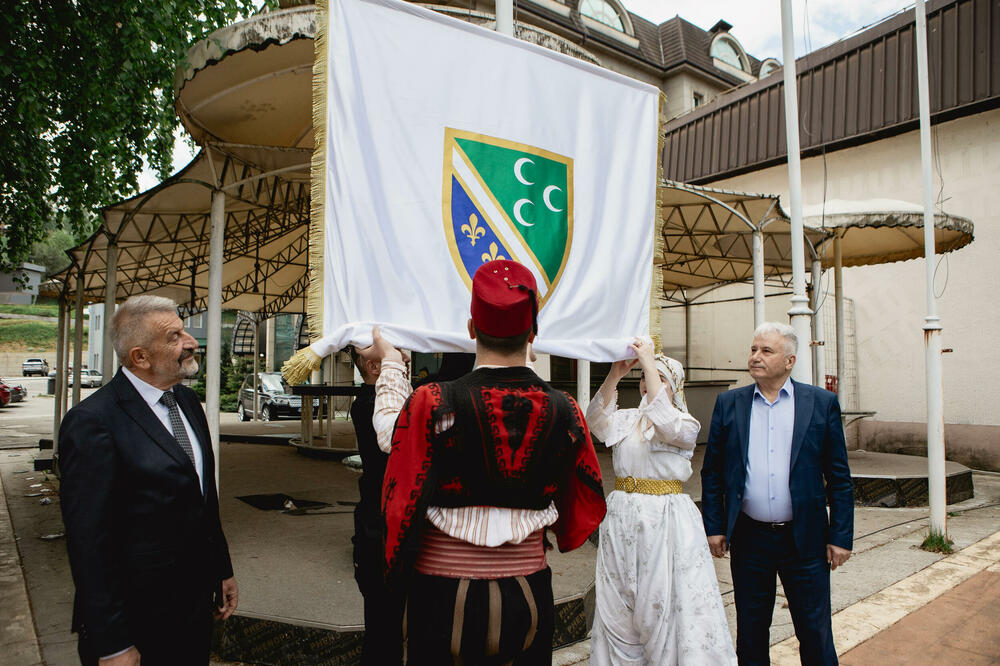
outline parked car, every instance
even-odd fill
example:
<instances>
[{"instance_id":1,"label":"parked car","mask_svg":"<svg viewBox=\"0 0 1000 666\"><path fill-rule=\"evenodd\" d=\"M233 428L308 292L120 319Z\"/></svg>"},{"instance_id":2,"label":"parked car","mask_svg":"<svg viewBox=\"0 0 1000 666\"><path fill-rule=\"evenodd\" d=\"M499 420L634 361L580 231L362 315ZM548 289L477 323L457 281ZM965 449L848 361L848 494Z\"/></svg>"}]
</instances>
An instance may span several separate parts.
<instances>
[{"instance_id":1,"label":"parked car","mask_svg":"<svg viewBox=\"0 0 1000 666\"><path fill-rule=\"evenodd\" d=\"M7 406L11 401L11 391L9 386L0 379L0 407Z\"/></svg>"},{"instance_id":2,"label":"parked car","mask_svg":"<svg viewBox=\"0 0 1000 666\"><path fill-rule=\"evenodd\" d=\"M260 418L265 421L271 421L283 416L301 417L301 396L291 394L291 388L278 372L260 372L258 376L258 397L260 409ZM237 411L238 416L241 421L249 421L254 412L253 385L253 373L246 376L239 392ZM314 407L318 405L318 400L314 399Z\"/></svg>"},{"instance_id":3,"label":"parked car","mask_svg":"<svg viewBox=\"0 0 1000 666\"><path fill-rule=\"evenodd\" d=\"M81 387L100 387L103 383L103 376L99 371L83 368L80 372ZM68 385L73 387L73 375L71 370L69 374Z\"/></svg>"},{"instance_id":4,"label":"parked car","mask_svg":"<svg viewBox=\"0 0 1000 666\"><path fill-rule=\"evenodd\" d=\"M23 385L17 384L18 385L8 384L11 394L11 402L15 403L19 402L23 400L27 397L27 391Z\"/></svg>"},{"instance_id":5,"label":"parked car","mask_svg":"<svg viewBox=\"0 0 1000 666\"><path fill-rule=\"evenodd\" d=\"M46 359L42 358L27 358L22 364L22 375L26 377L32 375L45 376L49 373L50 369Z\"/></svg>"}]
</instances>

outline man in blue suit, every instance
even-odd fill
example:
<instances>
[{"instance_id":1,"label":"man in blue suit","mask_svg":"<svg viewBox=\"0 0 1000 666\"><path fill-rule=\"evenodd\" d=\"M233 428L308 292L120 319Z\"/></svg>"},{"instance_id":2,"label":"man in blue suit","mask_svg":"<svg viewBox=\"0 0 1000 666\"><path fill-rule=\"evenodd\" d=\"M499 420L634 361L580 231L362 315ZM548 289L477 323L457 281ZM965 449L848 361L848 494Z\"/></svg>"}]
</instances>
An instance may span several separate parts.
<instances>
[{"instance_id":1,"label":"man in blue suit","mask_svg":"<svg viewBox=\"0 0 1000 666\"><path fill-rule=\"evenodd\" d=\"M848 465L840 408L836 394L789 379L796 359L797 339L794 329L785 324L765 323L756 329L747 366L755 384L723 393L716 400L702 472L702 511L711 552L717 558L730 551L737 619L737 653L740 664L769 664L769 633L776 592L776 576L780 577L800 647L802 664L838 664L831 629L830 572L850 558L853 541L853 487Z\"/></svg>"}]
</instances>

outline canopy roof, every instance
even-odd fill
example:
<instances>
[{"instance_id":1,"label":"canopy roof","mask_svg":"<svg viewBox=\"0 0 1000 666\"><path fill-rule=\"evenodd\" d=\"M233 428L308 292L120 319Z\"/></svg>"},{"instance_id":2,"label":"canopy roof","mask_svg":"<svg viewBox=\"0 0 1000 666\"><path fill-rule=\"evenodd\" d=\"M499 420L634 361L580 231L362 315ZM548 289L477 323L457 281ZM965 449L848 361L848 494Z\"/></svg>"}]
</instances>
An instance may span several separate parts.
<instances>
[{"instance_id":1,"label":"canopy roof","mask_svg":"<svg viewBox=\"0 0 1000 666\"><path fill-rule=\"evenodd\" d=\"M267 312L303 312L307 264L308 192L309 150L227 145L199 153L187 167L153 189L103 210L104 224L88 241L69 252L77 265L83 267L85 301L102 301L105 293L107 248L111 242L118 246L116 301L134 294L147 293L169 296L193 312L206 309L211 195L217 181L226 195L226 237L223 273L223 308ZM63 274L75 283L77 271L72 267Z\"/></svg>"},{"instance_id":2,"label":"canopy roof","mask_svg":"<svg viewBox=\"0 0 1000 666\"><path fill-rule=\"evenodd\" d=\"M783 283L791 270L791 224L776 195L746 193L685 184L664 180L660 189L660 202L663 221L664 254L662 267L665 299L677 302L690 302L693 298L687 291L753 279L752 234L759 229L762 233L765 277ZM807 249L823 241L823 232L806 228Z\"/></svg>"},{"instance_id":3,"label":"canopy roof","mask_svg":"<svg viewBox=\"0 0 1000 666\"><path fill-rule=\"evenodd\" d=\"M895 262L924 257L923 220L923 205L888 199L867 200L830 200L824 204L810 205L803 208L804 223L828 233L828 237L841 236L842 266L857 266ZM972 242L974 226L969 219L943 213L935 213L935 252L939 254L956 250ZM819 251L824 267L832 267L834 258L830 243L825 241Z\"/></svg>"},{"instance_id":4,"label":"canopy roof","mask_svg":"<svg viewBox=\"0 0 1000 666\"><path fill-rule=\"evenodd\" d=\"M214 32L189 50L183 67L178 68L175 77L175 108L184 126L199 143L219 141L274 146L312 148L314 144L312 124L312 70L316 26L314 5L262 13Z\"/></svg>"}]
</instances>

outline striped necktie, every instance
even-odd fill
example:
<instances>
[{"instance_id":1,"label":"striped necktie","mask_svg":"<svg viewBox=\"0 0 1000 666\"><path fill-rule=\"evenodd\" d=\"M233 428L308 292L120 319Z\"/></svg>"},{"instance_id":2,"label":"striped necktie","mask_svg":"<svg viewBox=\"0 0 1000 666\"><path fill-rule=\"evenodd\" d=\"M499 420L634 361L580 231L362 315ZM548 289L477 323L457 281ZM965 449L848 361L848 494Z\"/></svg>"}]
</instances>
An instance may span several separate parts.
<instances>
[{"instance_id":1,"label":"striped necktie","mask_svg":"<svg viewBox=\"0 0 1000 666\"><path fill-rule=\"evenodd\" d=\"M161 395L160 402L168 408L170 424L175 438L180 446L188 456L192 463L196 468L193 448L180 414L177 404L176 398L172 391L166 391Z\"/></svg>"}]
</instances>

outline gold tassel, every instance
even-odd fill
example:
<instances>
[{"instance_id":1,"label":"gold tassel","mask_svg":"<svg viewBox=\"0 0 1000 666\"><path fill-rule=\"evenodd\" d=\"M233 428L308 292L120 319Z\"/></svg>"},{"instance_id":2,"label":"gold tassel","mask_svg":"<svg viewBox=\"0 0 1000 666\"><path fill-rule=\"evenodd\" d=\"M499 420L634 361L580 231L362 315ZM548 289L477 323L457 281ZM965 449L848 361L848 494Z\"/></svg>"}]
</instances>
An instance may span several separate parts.
<instances>
[{"instance_id":1,"label":"gold tassel","mask_svg":"<svg viewBox=\"0 0 1000 666\"><path fill-rule=\"evenodd\" d=\"M663 273L661 267L664 261L665 242L663 236L662 198L664 193L662 186L663 180L662 158L665 138L663 127L666 121L666 107L667 99L665 94L661 92L659 96L657 134L656 200L654 223L652 279L650 289L650 336L653 342L655 353L662 353L661 301L663 294Z\"/></svg>"},{"instance_id":2,"label":"gold tassel","mask_svg":"<svg viewBox=\"0 0 1000 666\"><path fill-rule=\"evenodd\" d=\"M294 386L305 382L310 376L313 371L318 370L321 366L322 360L309 346L299 350L283 364L281 371L284 378L288 383Z\"/></svg>"},{"instance_id":3,"label":"gold tassel","mask_svg":"<svg viewBox=\"0 0 1000 666\"><path fill-rule=\"evenodd\" d=\"M310 341L315 342L323 335L324 283L326 140L327 84L329 26L329 0L316 0L316 32L314 40L313 89L313 107L314 151L311 163L311 200L309 238L309 279L306 297L306 314Z\"/></svg>"}]
</instances>

